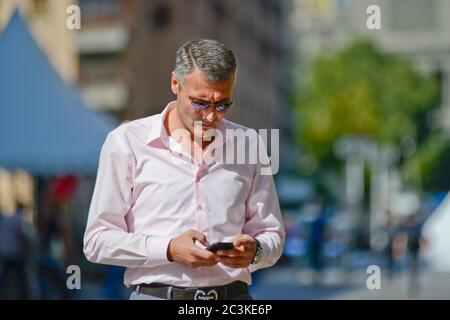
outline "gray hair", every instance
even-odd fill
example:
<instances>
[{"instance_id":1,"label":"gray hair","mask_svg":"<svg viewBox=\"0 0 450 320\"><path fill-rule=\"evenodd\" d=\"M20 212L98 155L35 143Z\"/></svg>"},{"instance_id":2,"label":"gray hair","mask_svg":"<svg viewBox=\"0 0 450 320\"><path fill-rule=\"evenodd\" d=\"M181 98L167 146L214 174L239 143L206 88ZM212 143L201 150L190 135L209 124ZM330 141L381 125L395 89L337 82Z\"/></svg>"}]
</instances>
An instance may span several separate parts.
<instances>
[{"instance_id":1,"label":"gray hair","mask_svg":"<svg viewBox=\"0 0 450 320\"><path fill-rule=\"evenodd\" d=\"M236 71L237 63L233 51L225 45L215 40L205 39L200 39L198 40L188 41L179 48L176 54L175 73L178 81L183 84L187 75L193 72L194 68L198 67L203 74L212 82L220 82L228 80Z\"/></svg>"}]
</instances>

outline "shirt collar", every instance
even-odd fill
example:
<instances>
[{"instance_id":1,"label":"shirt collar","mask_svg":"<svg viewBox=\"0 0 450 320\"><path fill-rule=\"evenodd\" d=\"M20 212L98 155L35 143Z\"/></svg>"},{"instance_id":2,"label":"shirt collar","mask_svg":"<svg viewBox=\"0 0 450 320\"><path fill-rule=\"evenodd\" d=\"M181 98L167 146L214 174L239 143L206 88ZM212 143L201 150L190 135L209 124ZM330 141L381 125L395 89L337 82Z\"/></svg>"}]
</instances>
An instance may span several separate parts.
<instances>
[{"instance_id":1,"label":"shirt collar","mask_svg":"<svg viewBox=\"0 0 450 320\"><path fill-rule=\"evenodd\" d=\"M173 109L176 105L176 101L172 101L168 103L168 104L161 113L157 115L158 116L153 119L152 120L152 124L149 136L147 141L147 145L148 144L159 138L166 142L168 141L169 135L164 125L165 118L167 117L169 111Z\"/></svg>"}]
</instances>

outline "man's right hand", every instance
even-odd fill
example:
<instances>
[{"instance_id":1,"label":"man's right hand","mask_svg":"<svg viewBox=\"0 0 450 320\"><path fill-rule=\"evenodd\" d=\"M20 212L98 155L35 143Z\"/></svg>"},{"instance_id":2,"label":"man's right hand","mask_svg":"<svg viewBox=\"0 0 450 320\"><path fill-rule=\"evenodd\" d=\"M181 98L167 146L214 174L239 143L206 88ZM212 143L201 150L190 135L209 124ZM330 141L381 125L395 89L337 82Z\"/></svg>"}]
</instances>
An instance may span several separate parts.
<instances>
[{"instance_id":1,"label":"man's right hand","mask_svg":"<svg viewBox=\"0 0 450 320\"><path fill-rule=\"evenodd\" d=\"M207 244L206 236L200 232L195 230L190 230L172 239L169 243L167 250L167 257L169 261L175 262L194 268L204 266L212 266L218 263L218 258L211 252L196 246L195 241L197 240L206 246Z\"/></svg>"}]
</instances>

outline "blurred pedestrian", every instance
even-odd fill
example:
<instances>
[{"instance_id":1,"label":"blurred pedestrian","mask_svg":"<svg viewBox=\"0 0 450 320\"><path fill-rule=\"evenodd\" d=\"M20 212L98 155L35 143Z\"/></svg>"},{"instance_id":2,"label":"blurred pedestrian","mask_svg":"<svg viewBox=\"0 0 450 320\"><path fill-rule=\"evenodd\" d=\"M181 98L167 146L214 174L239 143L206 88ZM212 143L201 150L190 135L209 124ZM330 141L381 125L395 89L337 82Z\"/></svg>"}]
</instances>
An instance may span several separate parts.
<instances>
[{"instance_id":1,"label":"blurred pedestrian","mask_svg":"<svg viewBox=\"0 0 450 320\"><path fill-rule=\"evenodd\" d=\"M38 268L39 278L40 298L45 299L67 299L75 292L68 290L66 284L66 266L75 264L77 260L74 249L73 233L71 223L68 214L69 204L78 184L77 177L70 175L65 175L52 178L47 184L44 190L41 206L38 213L37 222L39 238L39 263Z\"/></svg>"},{"instance_id":2,"label":"blurred pedestrian","mask_svg":"<svg viewBox=\"0 0 450 320\"><path fill-rule=\"evenodd\" d=\"M321 278L321 274L323 267L323 244L324 240L325 224L323 212L318 212L318 213L311 226L311 233L309 241L309 246L310 246L309 250L311 259L311 265L315 271L314 280L317 283Z\"/></svg>"},{"instance_id":3,"label":"blurred pedestrian","mask_svg":"<svg viewBox=\"0 0 450 320\"><path fill-rule=\"evenodd\" d=\"M417 295L420 288L419 273L419 268L421 245L423 243L422 230L423 223L420 220L418 213L415 213L408 218L405 226L405 230L408 235L408 248L410 256L409 271L410 274L409 289L410 296L414 296Z\"/></svg>"},{"instance_id":4,"label":"blurred pedestrian","mask_svg":"<svg viewBox=\"0 0 450 320\"><path fill-rule=\"evenodd\" d=\"M27 273L26 264L27 249L29 246L24 224L26 223L23 216L23 207L20 203L14 213L0 213L0 260L1 264L0 273L0 299L10 299L14 298L21 299L30 299L30 290ZM14 292L14 288L18 288L18 292Z\"/></svg>"}]
</instances>

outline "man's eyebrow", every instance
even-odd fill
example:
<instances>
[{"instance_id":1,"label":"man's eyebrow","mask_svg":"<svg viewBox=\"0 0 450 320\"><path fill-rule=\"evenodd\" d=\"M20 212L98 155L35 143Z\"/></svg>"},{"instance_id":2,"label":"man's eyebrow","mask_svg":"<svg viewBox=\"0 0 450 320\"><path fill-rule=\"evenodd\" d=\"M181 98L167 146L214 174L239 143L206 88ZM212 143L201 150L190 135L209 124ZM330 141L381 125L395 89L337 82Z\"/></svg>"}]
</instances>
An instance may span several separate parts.
<instances>
[{"instance_id":1,"label":"man's eyebrow","mask_svg":"<svg viewBox=\"0 0 450 320\"><path fill-rule=\"evenodd\" d=\"M190 96L188 97L192 100L194 100L200 102L210 103L209 102L209 101L204 99Z\"/></svg>"},{"instance_id":2,"label":"man's eyebrow","mask_svg":"<svg viewBox=\"0 0 450 320\"><path fill-rule=\"evenodd\" d=\"M198 102L211 103L210 101L200 98L196 98L196 97L189 96L190 99ZM226 98L216 102L217 103L228 102L232 100L230 98Z\"/></svg>"}]
</instances>

